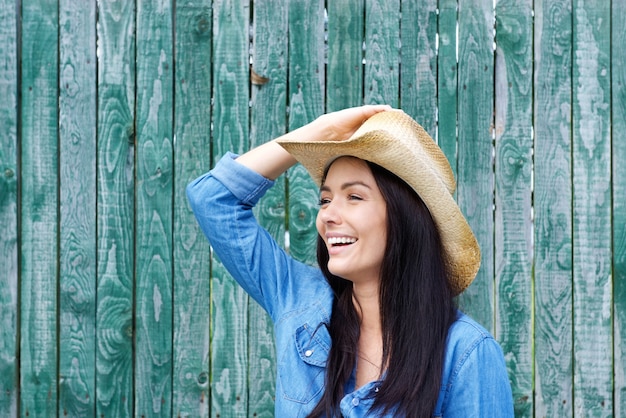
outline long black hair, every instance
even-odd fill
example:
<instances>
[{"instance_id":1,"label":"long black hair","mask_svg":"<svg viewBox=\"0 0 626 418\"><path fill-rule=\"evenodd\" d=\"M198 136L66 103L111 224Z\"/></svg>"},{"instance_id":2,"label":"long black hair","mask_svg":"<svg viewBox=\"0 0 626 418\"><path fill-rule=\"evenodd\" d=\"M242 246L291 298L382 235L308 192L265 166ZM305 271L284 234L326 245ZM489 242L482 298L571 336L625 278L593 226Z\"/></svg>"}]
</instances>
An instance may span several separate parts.
<instances>
[{"instance_id":1,"label":"long black hair","mask_svg":"<svg viewBox=\"0 0 626 418\"><path fill-rule=\"evenodd\" d=\"M387 209L387 233L386 248L382 263L379 297L383 344L382 364L388 366L371 408L384 414L395 410L395 415L410 418L432 416L439 395L444 358L447 333L456 316L454 296L448 283L439 233L429 211L421 199L405 182L383 167L367 162L386 203ZM338 405L345 394L345 387L355 367L360 329L360 321L352 297L352 282L331 274L327 267L329 256L323 239L318 236L317 255L319 265L335 294L329 329L332 342L326 369L324 394L308 418L341 416Z\"/></svg>"}]
</instances>

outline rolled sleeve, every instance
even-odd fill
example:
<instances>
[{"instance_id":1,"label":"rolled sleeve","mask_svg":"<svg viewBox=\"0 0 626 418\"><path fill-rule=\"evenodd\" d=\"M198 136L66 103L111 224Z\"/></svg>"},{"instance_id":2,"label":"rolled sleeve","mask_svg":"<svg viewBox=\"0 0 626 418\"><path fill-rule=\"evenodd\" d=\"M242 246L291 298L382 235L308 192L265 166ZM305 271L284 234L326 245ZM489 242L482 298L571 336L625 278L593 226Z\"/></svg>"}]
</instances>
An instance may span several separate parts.
<instances>
[{"instance_id":1,"label":"rolled sleeve","mask_svg":"<svg viewBox=\"0 0 626 418\"><path fill-rule=\"evenodd\" d=\"M261 197L274 185L274 181L267 179L254 171L236 162L237 154L229 152L222 157L211 171L200 177L188 185L187 190L187 194L194 210L199 206L193 203L201 204L203 197L208 197L204 188L212 186L205 181L207 177L211 176L217 180L225 187L240 201L245 205L250 206L256 205Z\"/></svg>"},{"instance_id":2,"label":"rolled sleeve","mask_svg":"<svg viewBox=\"0 0 626 418\"><path fill-rule=\"evenodd\" d=\"M274 320L296 300L296 296L301 293L299 288L304 278L320 276L319 271L294 260L282 249L265 229L257 223L252 208L274 183L235 161L236 155L229 153L223 157L211 171L195 180L187 186L187 195L192 209L200 227L208 239L215 253L226 269L244 290L262 306Z\"/></svg>"}]
</instances>

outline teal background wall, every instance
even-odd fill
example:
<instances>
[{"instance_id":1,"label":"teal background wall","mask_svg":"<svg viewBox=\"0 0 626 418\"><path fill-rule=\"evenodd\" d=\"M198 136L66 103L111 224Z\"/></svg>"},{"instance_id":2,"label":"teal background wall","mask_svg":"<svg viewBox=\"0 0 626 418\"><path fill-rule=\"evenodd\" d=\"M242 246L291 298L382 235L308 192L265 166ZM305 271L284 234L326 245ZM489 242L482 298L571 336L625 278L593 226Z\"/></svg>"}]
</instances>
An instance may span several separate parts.
<instances>
[{"instance_id":1,"label":"teal background wall","mask_svg":"<svg viewBox=\"0 0 626 418\"><path fill-rule=\"evenodd\" d=\"M0 416L5 417L208 417L272 417L276 357L269 318L235 284L212 254L193 219L184 194L185 184L209 169L227 150L242 152L310 121L324 112L364 103L388 103L411 114L436 138L451 162L458 181L457 199L482 245L482 266L476 281L458 301L461 307L491 330L503 347L515 396L516 417L617 417L626 415L626 92L626 7L619 0L240 0L0 1ZM312 262L316 190L302 168L297 166L284 175L256 209L258 218L283 245L289 231L289 249L296 258Z\"/></svg>"}]
</instances>

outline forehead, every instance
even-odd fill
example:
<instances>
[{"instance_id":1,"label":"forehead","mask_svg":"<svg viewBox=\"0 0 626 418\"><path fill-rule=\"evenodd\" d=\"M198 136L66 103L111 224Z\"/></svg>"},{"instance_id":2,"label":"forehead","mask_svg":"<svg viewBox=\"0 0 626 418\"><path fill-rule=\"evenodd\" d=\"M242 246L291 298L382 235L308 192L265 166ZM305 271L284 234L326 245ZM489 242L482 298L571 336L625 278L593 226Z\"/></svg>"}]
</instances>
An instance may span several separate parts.
<instances>
[{"instance_id":1,"label":"forehead","mask_svg":"<svg viewBox=\"0 0 626 418\"><path fill-rule=\"evenodd\" d=\"M322 182L322 188L342 187L345 183L362 183L371 188L378 189L376 181L369 166L364 160L355 157L346 156L338 158L331 163Z\"/></svg>"}]
</instances>

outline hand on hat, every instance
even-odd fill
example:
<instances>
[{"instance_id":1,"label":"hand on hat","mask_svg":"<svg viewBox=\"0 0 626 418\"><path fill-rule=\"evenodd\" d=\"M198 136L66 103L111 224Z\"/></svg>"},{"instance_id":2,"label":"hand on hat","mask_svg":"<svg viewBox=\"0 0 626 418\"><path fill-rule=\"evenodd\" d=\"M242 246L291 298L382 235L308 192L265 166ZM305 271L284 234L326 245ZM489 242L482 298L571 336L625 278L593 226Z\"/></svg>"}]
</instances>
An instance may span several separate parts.
<instances>
[{"instance_id":1,"label":"hand on hat","mask_svg":"<svg viewBox=\"0 0 626 418\"><path fill-rule=\"evenodd\" d=\"M316 119L313 123L318 133L314 138L308 138L311 140L341 141L347 139L369 118L375 114L384 111L392 110L392 107L388 105L366 105L362 106L349 108L338 111L325 114Z\"/></svg>"},{"instance_id":2,"label":"hand on hat","mask_svg":"<svg viewBox=\"0 0 626 418\"><path fill-rule=\"evenodd\" d=\"M340 141L348 139L367 119L377 113L393 109L388 105L366 105L346 109L322 115L310 123L285 134L281 138L291 138L314 141ZM274 180L297 162L293 156L277 143L275 139L259 146L236 158L238 162L269 179Z\"/></svg>"}]
</instances>

